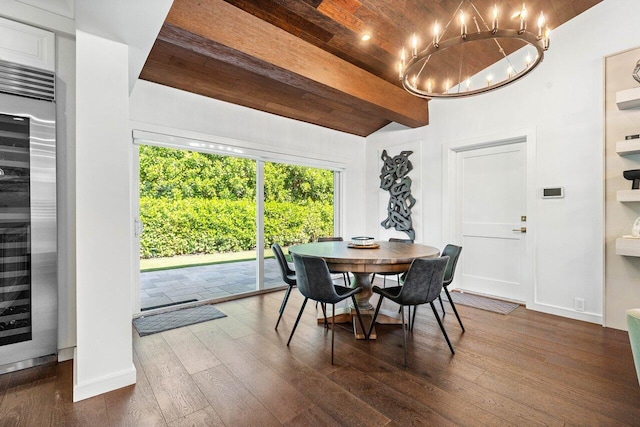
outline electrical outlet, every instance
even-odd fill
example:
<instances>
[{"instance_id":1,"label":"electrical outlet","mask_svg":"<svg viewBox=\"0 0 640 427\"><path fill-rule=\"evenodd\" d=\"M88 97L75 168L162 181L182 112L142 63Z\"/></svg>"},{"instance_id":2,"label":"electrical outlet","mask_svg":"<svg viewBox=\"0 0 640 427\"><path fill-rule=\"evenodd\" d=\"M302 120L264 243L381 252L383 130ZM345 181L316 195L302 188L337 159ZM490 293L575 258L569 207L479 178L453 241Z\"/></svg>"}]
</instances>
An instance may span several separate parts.
<instances>
[{"instance_id":1,"label":"electrical outlet","mask_svg":"<svg viewBox=\"0 0 640 427\"><path fill-rule=\"evenodd\" d=\"M585 310L585 300L581 298L574 298L574 307L575 311L582 312L586 311Z\"/></svg>"}]
</instances>

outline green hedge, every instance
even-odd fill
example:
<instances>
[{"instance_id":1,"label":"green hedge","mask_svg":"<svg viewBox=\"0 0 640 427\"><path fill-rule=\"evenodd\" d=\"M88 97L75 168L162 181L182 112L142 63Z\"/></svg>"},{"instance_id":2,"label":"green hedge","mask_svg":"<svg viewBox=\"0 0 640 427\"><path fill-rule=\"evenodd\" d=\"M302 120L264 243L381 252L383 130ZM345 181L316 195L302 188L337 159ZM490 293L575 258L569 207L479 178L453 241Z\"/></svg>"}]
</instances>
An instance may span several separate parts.
<instances>
[{"instance_id":1,"label":"green hedge","mask_svg":"<svg viewBox=\"0 0 640 427\"><path fill-rule=\"evenodd\" d=\"M144 226L140 249L142 258L163 257L190 254L206 254L250 250L255 248L256 233L255 216L255 204L250 201L240 200L236 201L212 199L185 199L175 200L140 197L140 217ZM284 246L312 241L320 236L333 234L333 206L311 201L303 205L286 202L265 202L265 243L267 247L274 241Z\"/></svg>"}]
</instances>

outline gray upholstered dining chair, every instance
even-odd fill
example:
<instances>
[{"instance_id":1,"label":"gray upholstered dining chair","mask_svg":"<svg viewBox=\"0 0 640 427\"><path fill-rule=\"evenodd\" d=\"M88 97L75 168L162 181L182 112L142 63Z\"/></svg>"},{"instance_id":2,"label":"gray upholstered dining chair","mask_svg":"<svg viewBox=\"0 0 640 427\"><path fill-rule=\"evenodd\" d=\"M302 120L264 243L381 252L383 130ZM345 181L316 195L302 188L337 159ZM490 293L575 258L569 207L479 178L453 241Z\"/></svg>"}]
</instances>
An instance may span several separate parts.
<instances>
[{"instance_id":1,"label":"gray upholstered dining chair","mask_svg":"<svg viewBox=\"0 0 640 427\"><path fill-rule=\"evenodd\" d=\"M443 249L441 256L448 256L449 259L443 280L443 288L459 323L463 332L465 331L464 327L455 305L447 287L453 282L455 271L462 247L449 244ZM442 316L444 320L446 314L440 293L438 297L442 310ZM413 317L411 323L411 329L414 328L417 309L414 306Z\"/></svg>"},{"instance_id":2,"label":"gray upholstered dining chair","mask_svg":"<svg viewBox=\"0 0 640 427\"><path fill-rule=\"evenodd\" d=\"M448 286L453 282L456 266L462 250L462 247L449 244L442 250L442 256L449 256L449 262L446 269L443 281L443 287L451 306L463 332L466 331L465 330L455 305L448 290ZM440 295L439 300L443 313L443 319L445 315L444 306ZM415 315L415 309L414 311L414 317Z\"/></svg>"},{"instance_id":3,"label":"gray upholstered dining chair","mask_svg":"<svg viewBox=\"0 0 640 427\"><path fill-rule=\"evenodd\" d=\"M633 358L639 383L640 383L640 309L636 308L637 309L630 309L626 311L626 315L628 328L628 333L632 351Z\"/></svg>"},{"instance_id":4,"label":"gray upholstered dining chair","mask_svg":"<svg viewBox=\"0 0 640 427\"><path fill-rule=\"evenodd\" d=\"M443 279L449 258L444 257L430 259L418 258L413 261L408 271L403 285L386 288L373 287L373 292L380 295L371 324L366 335L368 339L371 333L383 301L386 298L400 305L401 307L403 334L404 362L405 368L407 364L406 342L409 325L405 325L405 317L404 308L429 303L452 354L455 352L433 303L438 298L443 286Z\"/></svg>"},{"instance_id":5,"label":"gray upholstered dining chair","mask_svg":"<svg viewBox=\"0 0 640 427\"><path fill-rule=\"evenodd\" d=\"M341 237L330 236L327 236L323 237L319 237L316 242L341 242L345 240ZM330 271L332 275L333 274L342 274L345 285L350 285L351 283L350 278L348 273L344 272Z\"/></svg>"},{"instance_id":6,"label":"gray upholstered dining chair","mask_svg":"<svg viewBox=\"0 0 640 427\"><path fill-rule=\"evenodd\" d=\"M297 285L298 289L305 298L287 343L289 345L305 308L306 304L309 299L314 300L323 304L332 304L331 339L331 362L333 365L334 357L335 313L335 304L348 298L352 299L360 325L363 331L365 330L361 315L355 297L356 294L362 291L362 287L351 288L334 284L325 260L321 258L292 254L297 281Z\"/></svg>"},{"instance_id":7,"label":"gray upholstered dining chair","mask_svg":"<svg viewBox=\"0 0 640 427\"><path fill-rule=\"evenodd\" d=\"M279 316L275 328L277 330L280 321L283 315L284 310L287 304L292 289L297 286L295 271L291 269L279 244L275 242L271 247L271 248L276 258L280 268L282 276L282 280L288 285L286 292L279 311Z\"/></svg>"},{"instance_id":8,"label":"gray upholstered dining chair","mask_svg":"<svg viewBox=\"0 0 640 427\"><path fill-rule=\"evenodd\" d=\"M371 280L371 283L373 283L375 279L376 275L383 276L383 288L386 288L386 277L396 275L397 281L399 285L401 282L401 277L400 273L392 272L382 272L378 273L373 273ZM389 242L404 243L409 243L413 244L415 240L411 239L393 238L389 238Z\"/></svg>"}]
</instances>

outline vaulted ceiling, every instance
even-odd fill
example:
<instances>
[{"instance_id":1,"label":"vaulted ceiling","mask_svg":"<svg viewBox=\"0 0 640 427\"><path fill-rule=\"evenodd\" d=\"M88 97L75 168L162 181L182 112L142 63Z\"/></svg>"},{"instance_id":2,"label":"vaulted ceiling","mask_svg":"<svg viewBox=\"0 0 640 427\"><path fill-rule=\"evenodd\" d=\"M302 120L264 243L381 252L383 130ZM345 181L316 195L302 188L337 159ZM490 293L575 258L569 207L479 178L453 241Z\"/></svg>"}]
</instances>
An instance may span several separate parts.
<instances>
[{"instance_id":1,"label":"vaulted ceiling","mask_svg":"<svg viewBox=\"0 0 640 427\"><path fill-rule=\"evenodd\" d=\"M448 22L461 0L175 0L141 73L142 79L228 102L362 136L369 135L392 121L411 127L429 124L427 100L412 96L403 90L397 76L398 53L403 46L408 46L409 37L421 28L428 34L434 21ZM527 0L527 8L534 17L543 9L550 27L555 28L603 0ZM510 16L522 6L521 0L473 0L473 4L486 16L497 1L506 26ZM482 70L501 57L488 48L472 66L472 72ZM360 37L370 33L371 39L365 42ZM441 73L445 79L447 63ZM508 52L516 48L506 46Z\"/></svg>"}]
</instances>

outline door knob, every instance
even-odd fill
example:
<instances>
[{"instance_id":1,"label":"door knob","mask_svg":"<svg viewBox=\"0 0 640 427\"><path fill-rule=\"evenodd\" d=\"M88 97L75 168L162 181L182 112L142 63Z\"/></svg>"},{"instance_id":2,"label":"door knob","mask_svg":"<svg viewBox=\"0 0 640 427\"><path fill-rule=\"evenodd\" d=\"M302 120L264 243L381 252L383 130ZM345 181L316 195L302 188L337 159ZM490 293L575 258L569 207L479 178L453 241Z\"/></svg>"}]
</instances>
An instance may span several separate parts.
<instances>
[{"instance_id":1,"label":"door knob","mask_svg":"<svg viewBox=\"0 0 640 427\"><path fill-rule=\"evenodd\" d=\"M512 231L524 233L526 233L526 227L522 227L518 229L513 229Z\"/></svg>"}]
</instances>

